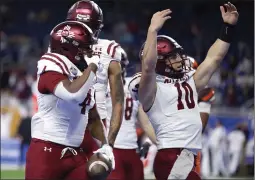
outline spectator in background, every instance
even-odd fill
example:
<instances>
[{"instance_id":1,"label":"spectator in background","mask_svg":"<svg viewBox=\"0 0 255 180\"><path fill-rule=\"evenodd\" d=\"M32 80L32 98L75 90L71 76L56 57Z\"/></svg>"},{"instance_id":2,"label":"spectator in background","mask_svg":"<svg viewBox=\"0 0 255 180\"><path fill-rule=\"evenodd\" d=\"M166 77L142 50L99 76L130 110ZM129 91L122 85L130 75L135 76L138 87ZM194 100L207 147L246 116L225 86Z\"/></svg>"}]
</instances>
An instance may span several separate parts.
<instances>
[{"instance_id":1,"label":"spectator in background","mask_svg":"<svg viewBox=\"0 0 255 180\"><path fill-rule=\"evenodd\" d=\"M249 121L248 128L249 130L249 134L248 141L245 148L245 164L247 168L248 174L250 176L254 177L254 122L255 120L254 115L255 114L251 115L251 119ZM255 112L255 111L253 112L254 114ZM254 107L253 108L254 110Z\"/></svg>"},{"instance_id":2,"label":"spectator in background","mask_svg":"<svg viewBox=\"0 0 255 180\"><path fill-rule=\"evenodd\" d=\"M248 174L248 175L253 177L254 175L254 131L253 134L249 139L245 149L245 156L246 156L245 160L245 164L247 168Z\"/></svg>"},{"instance_id":3,"label":"spectator in background","mask_svg":"<svg viewBox=\"0 0 255 180\"><path fill-rule=\"evenodd\" d=\"M20 156L19 163L20 167L24 167L23 166L25 162L26 153L31 140L31 116L27 116L23 118L22 117L20 125L18 129L18 137L19 137L21 141L20 148Z\"/></svg>"},{"instance_id":4,"label":"spectator in background","mask_svg":"<svg viewBox=\"0 0 255 180\"><path fill-rule=\"evenodd\" d=\"M202 177L206 178L210 176L211 175L211 171L212 167L211 169L210 158L210 150L209 133L209 129L210 128L206 127L203 133L202 138L202 148L203 146L201 153L202 153L201 168L201 173Z\"/></svg>"},{"instance_id":5,"label":"spectator in background","mask_svg":"<svg viewBox=\"0 0 255 180\"><path fill-rule=\"evenodd\" d=\"M22 103L25 102L30 98L31 94L31 81L25 70L26 69L17 69L16 71L12 72L9 78L9 85L12 89L15 95Z\"/></svg>"},{"instance_id":6,"label":"spectator in background","mask_svg":"<svg viewBox=\"0 0 255 180\"><path fill-rule=\"evenodd\" d=\"M243 149L246 138L244 133L243 131L243 127L242 125L238 125L237 128L230 132L227 137L229 146L228 151L229 155L229 159L228 168L230 175L232 176L237 174L239 169L240 160L242 156Z\"/></svg>"},{"instance_id":7,"label":"spectator in background","mask_svg":"<svg viewBox=\"0 0 255 180\"><path fill-rule=\"evenodd\" d=\"M196 55L192 56L200 63L201 63L201 61L205 56L206 55L205 52L204 48L205 48L203 44L204 41L203 40L204 38L203 37L202 30L197 22L193 22L191 25L191 32L193 36L193 39L192 44L195 49L193 50L196 52L192 52Z\"/></svg>"},{"instance_id":8,"label":"spectator in background","mask_svg":"<svg viewBox=\"0 0 255 180\"><path fill-rule=\"evenodd\" d=\"M21 114L20 113L19 104L19 100L17 99L9 88L3 88L5 89L1 89L1 138L12 138L16 137L17 130L20 123Z\"/></svg>"},{"instance_id":9,"label":"spectator in background","mask_svg":"<svg viewBox=\"0 0 255 180\"><path fill-rule=\"evenodd\" d=\"M215 129L212 130L209 139L210 145L210 149L212 156L212 174L215 178L216 177L220 175L220 173L224 176L229 176L228 170L226 165L225 164L225 157L226 152L225 152L227 148L226 147L227 141L226 139L227 135L225 127L224 127L220 121L219 120L216 124L216 125Z\"/></svg>"}]
</instances>

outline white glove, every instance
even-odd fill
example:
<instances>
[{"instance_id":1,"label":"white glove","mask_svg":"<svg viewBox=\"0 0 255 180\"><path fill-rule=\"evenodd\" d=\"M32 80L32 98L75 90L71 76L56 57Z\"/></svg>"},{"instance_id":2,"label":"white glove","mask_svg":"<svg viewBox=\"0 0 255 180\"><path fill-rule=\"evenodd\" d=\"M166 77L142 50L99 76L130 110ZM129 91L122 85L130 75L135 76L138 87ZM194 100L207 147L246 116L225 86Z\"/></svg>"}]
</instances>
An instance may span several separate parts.
<instances>
[{"instance_id":1,"label":"white glove","mask_svg":"<svg viewBox=\"0 0 255 180\"><path fill-rule=\"evenodd\" d=\"M112 164L112 168L114 171L115 167L115 161L112 147L110 145L106 144L104 144L101 148L96 151L92 152L95 154L96 153L100 153L104 154L111 162Z\"/></svg>"},{"instance_id":2,"label":"white glove","mask_svg":"<svg viewBox=\"0 0 255 180\"><path fill-rule=\"evenodd\" d=\"M96 64L97 68L99 65L99 63L100 59L98 55L95 55L90 58L87 56L84 57L85 60L87 64L88 65L92 63Z\"/></svg>"}]
</instances>

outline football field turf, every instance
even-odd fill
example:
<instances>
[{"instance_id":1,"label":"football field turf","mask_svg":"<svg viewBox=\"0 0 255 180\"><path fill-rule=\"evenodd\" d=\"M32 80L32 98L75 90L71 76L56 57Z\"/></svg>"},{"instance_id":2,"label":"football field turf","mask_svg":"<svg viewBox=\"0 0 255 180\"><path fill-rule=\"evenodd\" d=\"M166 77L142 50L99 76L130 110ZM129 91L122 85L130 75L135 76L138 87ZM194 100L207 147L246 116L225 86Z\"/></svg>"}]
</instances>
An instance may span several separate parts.
<instances>
[{"instance_id":1,"label":"football field turf","mask_svg":"<svg viewBox=\"0 0 255 180\"><path fill-rule=\"evenodd\" d=\"M1 179L24 179L24 170L22 169L20 170L1 170ZM239 180L243 179L241 180L252 180L253 178L240 177L238 178L225 178L220 177L216 178L208 178L211 179L226 179ZM148 176L144 178L146 179L154 179L154 176L152 175L148 175Z\"/></svg>"},{"instance_id":2,"label":"football field turf","mask_svg":"<svg viewBox=\"0 0 255 180\"><path fill-rule=\"evenodd\" d=\"M1 179L24 179L24 174L25 174L24 170L1 170Z\"/></svg>"}]
</instances>

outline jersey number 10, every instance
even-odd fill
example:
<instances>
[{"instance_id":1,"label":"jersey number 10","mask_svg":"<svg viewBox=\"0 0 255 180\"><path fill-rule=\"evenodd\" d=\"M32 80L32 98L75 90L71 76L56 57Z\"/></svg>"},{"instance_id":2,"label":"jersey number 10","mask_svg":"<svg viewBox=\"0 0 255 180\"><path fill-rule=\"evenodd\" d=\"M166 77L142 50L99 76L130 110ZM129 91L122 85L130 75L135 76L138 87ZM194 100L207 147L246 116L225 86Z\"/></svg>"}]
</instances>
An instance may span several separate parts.
<instances>
[{"instance_id":1,"label":"jersey number 10","mask_svg":"<svg viewBox=\"0 0 255 180\"><path fill-rule=\"evenodd\" d=\"M191 109L195 107L195 105L193 93L192 87L188 84L188 83L184 82L183 83L182 82L180 86L180 83L176 83L175 86L177 88L178 96L178 102L177 106L178 110L180 110L184 109L184 106L182 100L182 91L180 87L181 86L184 88L185 92L185 100L188 108Z\"/></svg>"}]
</instances>

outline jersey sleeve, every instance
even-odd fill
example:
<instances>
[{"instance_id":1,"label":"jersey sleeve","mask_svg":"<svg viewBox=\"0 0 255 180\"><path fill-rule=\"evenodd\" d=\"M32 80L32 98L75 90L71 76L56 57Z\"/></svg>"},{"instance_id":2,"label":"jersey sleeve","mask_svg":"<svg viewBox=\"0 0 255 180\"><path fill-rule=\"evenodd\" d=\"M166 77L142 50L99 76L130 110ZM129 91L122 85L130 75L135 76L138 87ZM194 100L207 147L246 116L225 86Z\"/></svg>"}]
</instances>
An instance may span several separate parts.
<instances>
[{"instance_id":1,"label":"jersey sleeve","mask_svg":"<svg viewBox=\"0 0 255 180\"><path fill-rule=\"evenodd\" d=\"M39 75L45 73L43 72L52 71L57 72L65 75L69 75L70 73L68 68L65 62L62 57L53 53L47 53L43 55L37 63L37 70L38 68L37 74Z\"/></svg>"},{"instance_id":2,"label":"jersey sleeve","mask_svg":"<svg viewBox=\"0 0 255 180\"><path fill-rule=\"evenodd\" d=\"M141 77L141 73L138 73L134 75L130 81L128 85L128 89L131 95L132 99L134 99L136 102L138 99L138 93L139 85Z\"/></svg>"},{"instance_id":3,"label":"jersey sleeve","mask_svg":"<svg viewBox=\"0 0 255 180\"><path fill-rule=\"evenodd\" d=\"M122 49L120 45L114 41L110 41L110 42L107 47L106 52L107 56L108 54L109 59L114 60L121 61L121 59Z\"/></svg>"},{"instance_id":4,"label":"jersey sleeve","mask_svg":"<svg viewBox=\"0 0 255 180\"><path fill-rule=\"evenodd\" d=\"M40 75L38 82L38 91L43 94L53 94L56 86L59 82L67 78L66 76L58 72L50 71L51 72L46 72Z\"/></svg>"}]
</instances>

